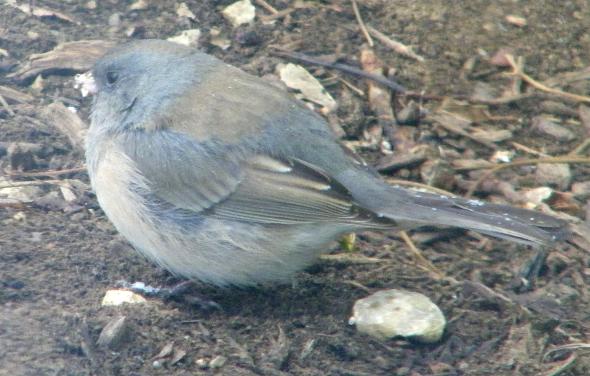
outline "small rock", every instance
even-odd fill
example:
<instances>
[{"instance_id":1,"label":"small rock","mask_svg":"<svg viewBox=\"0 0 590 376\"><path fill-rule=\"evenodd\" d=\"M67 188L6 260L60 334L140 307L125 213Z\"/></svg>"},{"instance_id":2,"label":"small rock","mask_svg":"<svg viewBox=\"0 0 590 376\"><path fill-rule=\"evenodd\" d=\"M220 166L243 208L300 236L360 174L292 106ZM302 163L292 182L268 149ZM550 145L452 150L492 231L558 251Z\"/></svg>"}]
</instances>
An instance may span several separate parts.
<instances>
[{"instance_id":1,"label":"small rock","mask_svg":"<svg viewBox=\"0 0 590 376\"><path fill-rule=\"evenodd\" d=\"M515 154L515 152L510 150L499 150L495 152L494 153L491 158L490 158L492 162L497 163L508 163L514 158Z\"/></svg>"},{"instance_id":2,"label":"small rock","mask_svg":"<svg viewBox=\"0 0 590 376\"><path fill-rule=\"evenodd\" d=\"M97 343L99 346L113 350L119 349L129 337L130 329L128 322L125 316L120 316L111 320L102 330L97 341Z\"/></svg>"},{"instance_id":3,"label":"small rock","mask_svg":"<svg viewBox=\"0 0 590 376\"><path fill-rule=\"evenodd\" d=\"M196 18L195 14L190 10L186 4L187 3L180 3L176 10L176 14L181 18L187 18L193 20L197 19Z\"/></svg>"},{"instance_id":4,"label":"small rock","mask_svg":"<svg viewBox=\"0 0 590 376\"><path fill-rule=\"evenodd\" d=\"M40 35L37 32L29 30L28 32L27 30L27 37L32 40L36 40L39 39Z\"/></svg>"},{"instance_id":5,"label":"small rock","mask_svg":"<svg viewBox=\"0 0 590 376\"><path fill-rule=\"evenodd\" d=\"M93 10L97 8L97 4L96 1L92 0L90 1L88 1L85 5L86 9Z\"/></svg>"},{"instance_id":6,"label":"small rock","mask_svg":"<svg viewBox=\"0 0 590 376\"><path fill-rule=\"evenodd\" d=\"M104 306L118 306L126 303L130 304L145 303L148 301L140 295L136 294L131 291L125 290L108 290L103 298L101 305Z\"/></svg>"},{"instance_id":7,"label":"small rock","mask_svg":"<svg viewBox=\"0 0 590 376\"><path fill-rule=\"evenodd\" d=\"M218 369L224 366L227 361L227 359L225 356L219 355L218 355L209 362L209 367L212 369Z\"/></svg>"},{"instance_id":8,"label":"small rock","mask_svg":"<svg viewBox=\"0 0 590 376\"><path fill-rule=\"evenodd\" d=\"M149 4L147 0L137 0L129 6L129 10L143 10L148 8Z\"/></svg>"},{"instance_id":9,"label":"small rock","mask_svg":"<svg viewBox=\"0 0 590 376\"><path fill-rule=\"evenodd\" d=\"M198 29L183 30L180 34L169 38L166 40L173 42L183 45L191 47L199 47L199 40L202 32Z\"/></svg>"},{"instance_id":10,"label":"small rock","mask_svg":"<svg viewBox=\"0 0 590 376\"><path fill-rule=\"evenodd\" d=\"M255 17L255 13L256 9L250 0L240 0L226 7L222 12L223 16L234 26L232 27L237 27L243 24L248 24L252 23Z\"/></svg>"},{"instance_id":11,"label":"small rock","mask_svg":"<svg viewBox=\"0 0 590 376\"><path fill-rule=\"evenodd\" d=\"M575 134L567 128L554 122L555 119L544 116L537 116L532 119L532 128L539 133L549 136L557 140L564 141L571 141L576 138Z\"/></svg>"},{"instance_id":12,"label":"small rock","mask_svg":"<svg viewBox=\"0 0 590 376\"><path fill-rule=\"evenodd\" d=\"M18 222L24 222L27 218L26 214L24 212L20 211L13 215L13 219Z\"/></svg>"},{"instance_id":13,"label":"small rock","mask_svg":"<svg viewBox=\"0 0 590 376\"><path fill-rule=\"evenodd\" d=\"M581 198L586 198L590 197L590 181L586 181L582 182L577 182L573 184L572 185L571 191L574 196Z\"/></svg>"},{"instance_id":14,"label":"small rock","mask_svg":"<svg viewBox=\"0 0 590 376\"><path fill-rule=\"evenodd\" d=\"M13 186L2 188L0 188L0 198L15 200L22 203L29 203L34 201L40 197L43 191L40 187L32 185L28 186ZM11 181L4 178L0 178L0 186L5 185L15 185L19 183L17 182Z\"/></svg>"},{"instance_id":15,"label":"small rock","mask_svg":"<svg viewBox=\"0 0 590 376\"><path fill-rule=\"evenodd\" d=\"M524 200L529 208L533 209L542 203L551 198L554 192L551 188L547 187L540 187L536 188L530 189L522 191L522 196Z\"/></svg>"},{"instance_id":16,"label":"small rock","mask_svg":"<svg viewBox=\"0 0 590 376\"><path fill-rule=\"evenodd\" d=\"M33 91L37 93L41 93L45 86L45 81L42 76L43 75L38 75L30 86Z\"/></svg>"},{"instance_id":17,"label":"small rock","mask_svg":"<svg viewBox=\"0 0 590 376\"><path fill-rule=\"evenodd\" d=\"M555 187L558 189L563 191L567 190L570 185L572 178L571 172L570 168L568 164L538 164L535 174L535 178L537 182L542 185L546 185Z\"/></svg>"},{"instance_id":18,"label":"small rock","mask_svg":"<svg viewBox=\"0 0 590 376\"><path fill-rule=\"evenodd\" d=\"M200 369L206 369L209 367L209 363L206 359L202 358L200 358L195 361L195 365Z\"/></svg>"},{"instance_id":19,"label":"small rock","mask_svg":"<svg viewBox=\"0 0 590 376\"><path fill-rule=\"evenodd\" d=\"M117 27L120 25L121 21L121 15L118 13L113 13L108 19L108 25L112 27Z\"/></svg>"},{"instance_id":20,"label":"small rock","mask_svg":"<svg viewBox=\"0 0 590 376\"><path fill-rule=\"evenodd\" d=\"M231 41L227 38L223 36L220 30L216 28L211 28L209 32L210 36L210 44L218 47L224 50L228 49L231 45Z\"/></svg>"},{"instance_id":21,"label":"small rock","mask_svg":"<svg viewBox=\"0 0 590 376\"><path fill-rule=\"evenodd\" d=\"M377 292L356 302L353 308L353 314L348 323L356 325L358 331L382 340L400 336L407 338L411 338L424 343L433 343L439 341L443 334L446 323L445 317L439 308L427 297L419 293L402 290L391 289Z\"/></svg>"}]
</instances>

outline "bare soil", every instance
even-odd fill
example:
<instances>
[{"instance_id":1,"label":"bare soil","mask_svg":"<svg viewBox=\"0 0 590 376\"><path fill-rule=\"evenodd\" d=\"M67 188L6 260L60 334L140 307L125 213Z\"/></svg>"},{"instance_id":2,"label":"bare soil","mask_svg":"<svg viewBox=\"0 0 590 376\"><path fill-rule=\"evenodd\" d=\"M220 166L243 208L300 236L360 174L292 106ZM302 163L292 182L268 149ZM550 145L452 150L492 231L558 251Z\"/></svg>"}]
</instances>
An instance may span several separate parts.
<instances>
[{"instance_id":1,"label":"bare soil","mask_svg":"<svg viewBox=\"0 0 590 376\"><path fill-rule=\"evenodd\" d=\"M186 300L178 302L149 299L147 304L101 307L101 298L120 281L141 281L154 286L170 286L179 281L137 255L106 219L90 191L81 189L73 202L64 201L58 183L40 185L33 202L20 205L0 204L0 375L354 375L590 375L590 360L582 351L546 353L560 345L590 342L590 254L582 241L556 244L545 259L533 248L461 233L430 242L420 242L422 232L412 235L422 253L444 277L425 270L395 232L358 235L353 256L379 258L379 263L323 261L300 275L294 285L243 290L202 287L195 291L218 302L222 310L205 311ZM167 38L189 28L200 28L203 50L259 76L274 74L276 65L288 61L269 54L274 46L315 56L339 58L342 63L358 67L360 51L367 42L359 30L350 1L311 1L271 24L261 21L271 13L258 5L254 25L232 28L220 11L233 1L185 0L195 19L177 16L178 1L145 0L146 8L132 11L132 1L118 0L91 1L77 0L20 1L70 15L76 23L54 17L37 17L5 4L0 5L0 46L7 54L0 57L0 84L33 96L27 101L0 106L0 175L83 166L83 154L42 115L49 104L59 101L78 110L80 117L86 122L91 102L72 87L74 70L47 71L41 91L29 80L9 78L32 54L50 51L60 43L85 39L122 41L134 38ZM590 57L590 3L585 0L557 1L520 0L426 1L357 0L365 23L410 46L426 59L423 63L404 57L375 40L374 52L384 65L395 70L395 79L411 90L445 98L466 98L477 92L499 96L510 86L509 69L489 63L498 49L510 49L514 56L525 57L525 72L541 82L589 67ZM516 159L540 157L514 145L522 145L549 156L566 155L589 136L589 126L580 115L580 102L547 93L498 105L482 105L491 117L474 125L484 130L510 130L510 138L494 142L498 150L516 151ZM424 345L399 339L377 341L359 333L347 323L354 300L384 288L402 288L426 294L442 308L450 324L439 344ZM310 66L311 70L340 104L338 112L329 116L346 131L346 141L363 140L363 130L377 122L366 96L358 95L335 76L366 92L367 81L338 71ZM444 153L427 160L490 159L495 150L435 124L428 115L410 131L417 142ZM572 183L587 181L589 168L584 164L571 164L571 181L553 183L562 198L545 206L574 216L584 225L586 196L571 194ZM113 317L126 315L130 333L118 349L105 349L95 344L102 329ZM547 185L535 179L535 165L505 170L498 175L518 191ZM546 114L573 133L573 138L556 138L533 130L532 118ZM448 189L461 196L477 177L476 172L454 169ZM590 94L590 79L558 80L557 88L582 95ZM11 158L10 145L18 141L38 145L29 160ZM391 177L422 182L420 164L393 170ZM477 192L482 198L510 202L504 191L483 187ZM356 150L375 164L384 157L378 148L360 147ZM216 29L232 43L226 51L211 43ZM417 100L427 113L437 112L442 100ZM295 2L268 0L278 11L295 8ZM50 179L73 179L89 183L84 171ZM201 365L222 356L226 362L215 370ZM526 18L524 27L507 21L508 14ZM525 268L540 259L536 272L526 274ZM156 356L171 343L172 355ZM403 96L393 103L401 108L409 102ZM17 181L40 179L22 175L11 178ZM527 288L521 281L529 277L535 283ZM346 252L335 245L334 254ZM465 106L482 109L469 101Z\"/></svg>"}]
</instances>

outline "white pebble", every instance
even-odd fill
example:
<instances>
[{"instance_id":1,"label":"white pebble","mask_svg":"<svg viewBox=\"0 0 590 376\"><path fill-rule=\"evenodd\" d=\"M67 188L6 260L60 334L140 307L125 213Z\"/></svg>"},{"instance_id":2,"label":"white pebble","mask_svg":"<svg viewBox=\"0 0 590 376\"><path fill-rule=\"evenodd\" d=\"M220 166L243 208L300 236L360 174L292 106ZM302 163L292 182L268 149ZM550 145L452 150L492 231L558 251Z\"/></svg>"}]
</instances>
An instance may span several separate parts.
<instances>
[{"instance_id":1,"label":"white pebble","mask_svg":"<svg viewBox=\"0 0 590 376\"><path fill-rule=\"evenodd\" d=\"M131 304L142 303L146 303L147 301L144 297L131 291L125 290L108 290L103 298L101 305L104 306L117 306L121 305L125 303Z\"/></svg>"},{"instance_id":2,"label":"white pebble","mask_svg":"<svg viewBox=\"0 0 590 376\"><path fill-rule=\"evenodd\" d=\"M446 320L440 309L427 297L419 293L401 290L392 289L377 292L356 302L353 308L353 315L349 320L349 324L356 325L357 329L361 332L383 340L399 336L407 338L411 338L424 343L433 343L441 340L446 324Z\"/></svg>"}]
</instances>

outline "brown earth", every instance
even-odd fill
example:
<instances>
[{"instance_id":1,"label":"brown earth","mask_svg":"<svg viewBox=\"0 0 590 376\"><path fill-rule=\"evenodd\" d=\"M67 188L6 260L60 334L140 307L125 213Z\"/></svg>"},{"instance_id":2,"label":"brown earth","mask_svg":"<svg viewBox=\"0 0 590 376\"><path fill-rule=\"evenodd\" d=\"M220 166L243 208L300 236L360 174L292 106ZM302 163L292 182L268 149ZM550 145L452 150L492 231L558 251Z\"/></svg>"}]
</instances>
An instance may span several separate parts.
<instances>
[{"instance_id":1,"label":"brown earth","mask_svg":"<svg viewBox=\"0 0 590 376\"><path fill-rule=\"evenodd\" d=\"M590 257L584 241L556 244L534 273L523 272L539 255L538 250L468 234L453 235L434 242L419 242L424 232L413 235L424 256L446 277L440 278L424 270L396 233L359 235L353 256L379 258L379 263L323 261L301 274L293 286L243 290L197 289L223 307L208 313L190 303L149 299L148 304L101 308L101 297L121 280L140 281L156 286L169 286L178 281L137 255L112 227L87 189L78 189L75 201L65 203L57 183L40 185L32 203L21 205L0 204L0 375L186 375L205 374L244 375L589 375L590 361L582 352L545 353L560 345L590 342ZM36 17L6 4L0 5L0 46L8 55L0 58L1 84L33 96L25 101L0 107L0 170L3 174L83 166L83 155L42 115L49 104L58 101L77 109L85 122L91 105L72 86L74 71L46 72L40 92L30 82L7 77L32 54L46 52L63 42L87 39L123 41L132 38L167 38L192 27L202 30L202 49L257 75L275 74L275 65L288 61L271 55L270 48L279 46L313 56L336 56L344 63L359 67L359 54L365 43L349 1L311 1L270 25L260 20L271 13L258 5L255 24L233 29L220 13L231 1L184 1L196 18L181 18L175 12L180 2L147 0L145 9L131 10L132 1L108 0L92 2L71 0L30 2L66 14L77 23L53 17ZM590 92L588 77L567 83L561 74L583 70L590 60L590 3L586 1L499 0L494 2L357 0L365 23L410 46L426 59L423 63L401 56L376 40L374 51L387 67L394 68L396 80L410 89L428 95L462 97L481 92L498 96L510 85L509 70L489 63L490 57L504 47L525 58L524 71L541 82L557 76L559 89L587 96ZM516 147L514 142L552 156L567 154L588 136L590 124L581 115L580 102L547 93L498 105L483 105L492 116L473 125L483 130L510 130L508 139L494 142L498 150L515 150L518 158L538 158ZM442 308L449 322L443 341L427 346L402 340L378 341L356 332L347 322L356 299L383 288L404 288L426 294ZM342 78L366 92L366 81L334 70L308 67L341 105L333 119L345 129L347 141L362 139L362 130L377 122L365 96L356 95L334 76ZM430 160L489 159L495 150L445 129L427 116L411 132L420 143L444 153ZM116 351L94 345L104 325L119 315L128 317L129 336ZM559 198L544 206L585 219L585 195L572 196L570 181L558 181ZM540 187L533 165L504 171L499 176L517 190ZM575 136L557 138L532 130L532 118L548 114ZM460 196L477 177L474 172L453 171L449 188ZM9 147L17 141L38 144L28 160L13 158ZM393 177L421 181L420 164L390 172ZM589 180L586 164L571 164L571 180L575 183ZM214 27L232 42L226 51L209 43ZM502 190L481 187L480 194L487 199L511 201ZM371 147L358 149L369 161L381 161L381 152ZM216 371L199 367L219 355L227 359ZM168 343L181 360L155 358ZM426 99L420 104L433 115L442 101ZM278 10L293 9L295 2L268 0ZM81 172L53 178L88 181L87 174ZM505 19L508 14L523 17L527 24L521 27ZM533 287L523 288L522 279L532 277ZM401 97L394 105L404 107L409 100ZM19 181L36 179L22 175L13 179ZM461 108L477 108L471 101Z\"/></svg>"}]
</instances>

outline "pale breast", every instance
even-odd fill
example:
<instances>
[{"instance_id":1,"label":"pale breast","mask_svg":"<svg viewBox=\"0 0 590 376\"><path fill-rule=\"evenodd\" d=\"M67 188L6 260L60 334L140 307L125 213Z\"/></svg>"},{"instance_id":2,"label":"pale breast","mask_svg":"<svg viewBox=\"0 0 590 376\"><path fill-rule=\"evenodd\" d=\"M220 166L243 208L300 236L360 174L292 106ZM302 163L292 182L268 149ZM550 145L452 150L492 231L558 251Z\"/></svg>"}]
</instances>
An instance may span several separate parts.
<instances>
[{"instance_id":1,"label":"pale breast","mask_svg":"<svg viewBox=\"0 0 590 376\"><path fill-rule=\"evenodd\" d=\"M166 264L160 257L157 249L161 247L162 240L151 218L143 198L137 193L137 189L130 188L146 188L145 180L141 174L136 168L134 162L124 153L112 146L104 153L103 157L97 165L93 175L92 182L99 204L116 229L140 251L148 257L161 264Z\"/></svg>"}]
</instances>

